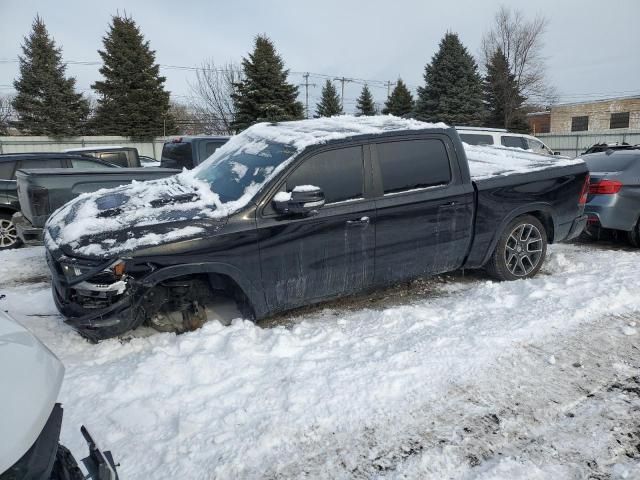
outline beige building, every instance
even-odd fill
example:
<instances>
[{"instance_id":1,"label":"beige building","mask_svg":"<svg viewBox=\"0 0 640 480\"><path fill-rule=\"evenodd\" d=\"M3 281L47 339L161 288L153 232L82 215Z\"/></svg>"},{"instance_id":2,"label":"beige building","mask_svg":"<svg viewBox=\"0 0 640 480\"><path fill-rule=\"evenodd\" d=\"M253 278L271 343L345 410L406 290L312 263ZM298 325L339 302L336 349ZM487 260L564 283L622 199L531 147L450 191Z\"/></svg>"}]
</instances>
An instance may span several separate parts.
<instances>
[{"instance_id":1,"label":"beige building","mask_svg":"<svg viewBox=\"0 0 640 480\"><path fill-rule=\"evenodd\" d=\"M577 132L601 132L622 133L629 130L640 130L640 96L634 96L584 102L554 105L550 111L532 113L527 116L532 132L539 134L545 133L558 134Z\"/></svg>"}]
</instances>

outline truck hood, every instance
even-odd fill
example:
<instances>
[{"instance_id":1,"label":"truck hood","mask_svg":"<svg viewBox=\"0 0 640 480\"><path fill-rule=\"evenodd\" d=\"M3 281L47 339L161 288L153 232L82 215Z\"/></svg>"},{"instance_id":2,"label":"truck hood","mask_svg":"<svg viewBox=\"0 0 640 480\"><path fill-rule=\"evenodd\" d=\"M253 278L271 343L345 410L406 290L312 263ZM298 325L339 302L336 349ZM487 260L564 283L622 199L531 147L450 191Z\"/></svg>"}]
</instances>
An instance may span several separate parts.
<instances>
[{"instance_id":1,"label":"truck hood","mask_svg":"<svg viewBox=\"0 0 640 480\"><path fill-rule=\"evenodd\" d=\"M25 454L38 437L53 409L60 389L64 374L64 367L54 354L27 330L0 310L0 383L3 392L0 396L0 431L4 440L0 443L0 474L10 467Z\"/></svg>"},{"instance_id":2,"label":"truck hood","mask_svg":"<svg viewBox=\"0 0 640 480\"><path fill-rule=\"evenodd\" d=\"M158 245L201 236L212 228L217 229L226 222L227 215L225 209L219 209L218 197L212 192L207 184L184 174L146 182L136 182L132 184L82 195L63 206L50 217L45 227L45 244L50 251L61 250L65 253L98 258L109 258L131 252L139 248Z\"/></svg>"}]
</instances>

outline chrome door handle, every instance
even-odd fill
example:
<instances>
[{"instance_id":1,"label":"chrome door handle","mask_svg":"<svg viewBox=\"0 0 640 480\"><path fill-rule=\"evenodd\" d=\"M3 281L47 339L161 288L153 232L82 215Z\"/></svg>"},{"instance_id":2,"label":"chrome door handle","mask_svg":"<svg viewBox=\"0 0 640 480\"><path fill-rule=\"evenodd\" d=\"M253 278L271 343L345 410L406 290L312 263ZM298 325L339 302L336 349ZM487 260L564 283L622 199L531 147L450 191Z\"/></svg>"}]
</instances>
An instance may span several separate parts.
<instances>
[{"instance_id":1,"label":"chrome door handle","mask_svg":"<svg viewBox=\"0 0 640 480\"><path fill-rule=\"evenodd\" d=\"M362 225L366 225L370 223L370 218L366 216L364 216L357 220L347 220L346 223L349 226Z\"/></svg>"}]
</instances>

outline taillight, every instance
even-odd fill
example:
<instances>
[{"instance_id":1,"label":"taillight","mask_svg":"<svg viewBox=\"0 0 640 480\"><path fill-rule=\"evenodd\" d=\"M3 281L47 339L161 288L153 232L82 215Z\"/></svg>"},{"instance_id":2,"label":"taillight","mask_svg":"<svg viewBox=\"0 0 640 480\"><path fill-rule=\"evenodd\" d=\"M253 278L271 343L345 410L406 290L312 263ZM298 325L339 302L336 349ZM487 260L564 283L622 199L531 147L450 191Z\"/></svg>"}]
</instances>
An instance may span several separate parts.
<instances>
[{"instance_id":1,"label":"taillight","mask_svg":"<svg viewBox=\"0 0 640 480\"><path fill-rule=\"evenodd\" d=\"M587 201L588 191L589 193L590 180L590 176L591 175L587 174L584 181L580 195L578 204L581 205L585 205Z\"/></svg>"},{"instance_id":2,"label":"taillight","mask_svg":"<svg viewBox=\"0 0 640 480\"><path fill-rule=\"evenodd\" d=\"M32 214L35 216L41 216L48 215L49 211L49 204L48 189L41 187L28 187L28 194L30 202L32 209Z\"/></svg>"},{"instance_id":3,"label":"taillight","mask_svg":"<svg viewBox=\"0 0 640 480\"><path fill-rule=\"evenodd\" d=\"M596 195L609 195L618 193L621 189L623 185L621 181L615 180L600 180L589 185L589 194Z\"/></svg>"}]
</instances>

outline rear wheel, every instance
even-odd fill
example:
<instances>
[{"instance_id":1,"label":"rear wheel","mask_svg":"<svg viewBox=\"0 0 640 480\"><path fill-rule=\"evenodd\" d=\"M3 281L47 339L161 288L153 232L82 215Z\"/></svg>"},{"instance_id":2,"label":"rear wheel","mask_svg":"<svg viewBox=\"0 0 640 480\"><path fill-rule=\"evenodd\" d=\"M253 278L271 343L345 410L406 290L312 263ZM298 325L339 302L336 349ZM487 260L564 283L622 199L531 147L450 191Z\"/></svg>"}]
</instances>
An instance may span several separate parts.
<instances>
[{"instance_id":1,"label":"rear wheel","mask_svg":"<svg viewBox=\"0 0 640 480\"><path fill-rule=\"evenodd\" d=\"M636 224L631 231L627 232L627 236L629 243L633 246L637 248L640 247L640 219Z\"/></svg>"},{"instance_id":2,"label":"rear wheel","mask_svg":"<svg viewBox=\"0 0 640 480\"><path fill-rule=\"evenodd\" d=\"M547 247L547 233L541 222L536 218L530 215L525 215L515 219L510 223L502 234L490 259L486 266L486 270L493 277L500 280L514 280L534 277L543 265Z\"/></svg>"},{"instance_id":3,"label":"rear wheel","mask_svg":"<svg viewBox=\"0 0 640 480\"><path fill-rule=\"evenodd\" d=\"M84 480L84 476L71 452L65 447L63 445L59 444L50 478L52 480Z\"/></svg>"},{"instance_id":4,"label":"rear wheel","mask_svg":"<svg viewBox=\"0 0 640 480\"><path fill-rule=\"evenodd\" d=\"M0 251L18 247L22 243L17 235L17 230L15 224L12 222L10 214L0 213Z\"/></svg>"}]
</instances>

